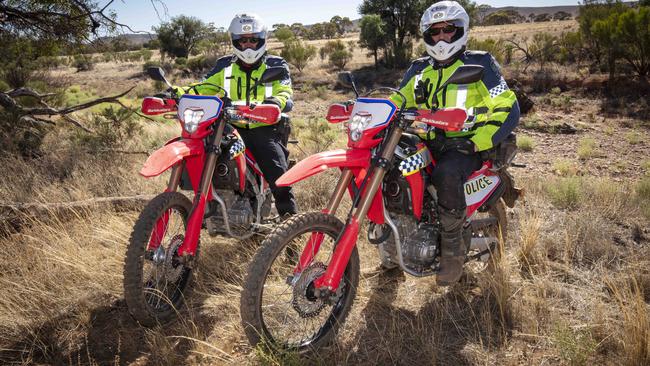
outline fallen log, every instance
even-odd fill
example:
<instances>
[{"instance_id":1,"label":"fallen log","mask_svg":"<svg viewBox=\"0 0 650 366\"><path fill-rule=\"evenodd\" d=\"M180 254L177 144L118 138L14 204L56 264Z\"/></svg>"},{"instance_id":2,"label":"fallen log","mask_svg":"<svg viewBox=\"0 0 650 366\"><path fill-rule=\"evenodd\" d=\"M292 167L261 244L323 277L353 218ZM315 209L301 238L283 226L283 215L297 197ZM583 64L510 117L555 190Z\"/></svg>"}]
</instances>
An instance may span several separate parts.
<instances>
[{"instance_id":1,"label":"fallen log","mask_svg":"<svg viewBox=\"0 0 650 366\"><path fill-rule=\"evenodd\" d=\"M110 208L119 212L142 209L155 195L135 195L137 196L113 197L107 197L93 198L84 200L59 203L30 203L0 202L0 235L4 236L10 233L17 232L24 226L35 221L44 221L52 219L60 220L65 220L71 217L77 217L85 211L96 209L104 210Z\"/></svg>"}]
</instances>

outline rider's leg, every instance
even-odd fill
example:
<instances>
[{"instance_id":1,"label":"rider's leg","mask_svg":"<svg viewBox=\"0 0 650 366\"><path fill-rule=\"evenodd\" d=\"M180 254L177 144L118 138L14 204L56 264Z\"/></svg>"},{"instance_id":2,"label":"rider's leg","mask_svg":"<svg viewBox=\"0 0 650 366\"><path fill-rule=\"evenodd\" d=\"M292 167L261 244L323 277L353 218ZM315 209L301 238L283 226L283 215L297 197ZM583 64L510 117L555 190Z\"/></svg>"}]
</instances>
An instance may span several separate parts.
<instances>
[{"instance_id":1,"label":"rider's leg","mask_svg":"<svg viewBox=\"0 0 650 366\"><path fill-rule=\"evenodd\" d=\"M297 213L297 209L294 196L291 187L276 187L275 182L280 176L286 172L288 166L287 162L288 152L286 148L281 144L278 134L273 126L265 126L252 129L238 129L245 144L255 158L265 178L269 184L273 195L275 199L275 204L280 216Z\"/></svg>"},{"instance_id":2,"label":"rider's leg","mask_svg":"<svg viewBox=\"0 0 650 366\"><path fill-rule=\"evenodd\" d=\"M436 163L433 175L433 183L436 188L438 196L438 205L442 229L441 236L441 251L440 270L437 276L437 283L444 286L454 283L460 279L467 249L463 234L463 227L466 217L466 204L464 192L464 183L471 174L481 166L481 160L478 154L467 155L456 151L448 151L443 154Z\"/></svg>"}]
</instances>

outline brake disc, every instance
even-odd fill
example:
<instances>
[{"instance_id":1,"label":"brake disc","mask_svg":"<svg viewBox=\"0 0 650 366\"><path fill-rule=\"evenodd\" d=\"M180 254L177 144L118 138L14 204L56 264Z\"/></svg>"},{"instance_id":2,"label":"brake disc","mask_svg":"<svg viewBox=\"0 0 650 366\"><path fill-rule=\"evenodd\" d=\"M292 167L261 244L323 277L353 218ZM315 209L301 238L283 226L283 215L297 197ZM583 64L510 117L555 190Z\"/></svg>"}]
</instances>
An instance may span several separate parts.
<instances>
[{"instance_id":1,"label":"brake disc","mask_svg":"<svg viewBox=\"0 0 650 366\"><path fill-rule=\"evenodd\" d=\"M308 318L317 316L326 305L325 301L321 298L316 297L314 294L314 281L325 273L326 267L322 262L316 262L311 264L301 272L299 277L293 287L293 295L292 306L302 318Z\"/></svg>"}]
</instances>

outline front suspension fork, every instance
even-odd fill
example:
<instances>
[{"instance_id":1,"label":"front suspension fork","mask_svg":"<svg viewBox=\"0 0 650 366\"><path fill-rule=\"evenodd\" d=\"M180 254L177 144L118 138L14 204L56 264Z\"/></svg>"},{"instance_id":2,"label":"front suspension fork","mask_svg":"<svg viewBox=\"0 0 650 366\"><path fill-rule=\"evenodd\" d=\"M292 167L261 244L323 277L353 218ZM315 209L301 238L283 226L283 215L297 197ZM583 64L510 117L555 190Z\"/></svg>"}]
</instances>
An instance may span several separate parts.
<instances>
[{"instance_id":1,"label":"front suspension fork","mask_svg":"<svg viewBox=\"0 0 650 366\"><path fill-rule=\"evenodd\" d=\"M197 248L203 221L206 203L211 193L212 178L218 157L220 153L220 146L226 121L220 121L217 128L213 142L207 146L207 155L198 190L194 198L193 206L188 219L185 237L182 244L178 250L179 256L194 256Z\"/></svg>"},{"instance_id":2,"label":"front suspension fork","mask_svg":"<svg viewBox=\"0 0 650 366\"><path fill-rule=\"evenodd\" d=\"M403 132L403 128L399 126L395 126L392 130L386 143L380 153L379 158L368 174L372 174L369 180L367 188L363 191L363 195L360 199L351 217L337 243L331 260L327 268L325 273L314 281L315 288L318 290L327 290L331 292L335 291L339 286L342 277L358 238L359 230L369 210L373 200L392 161L395 149ZM333 195L330 202L340 203L340 198ZM316 254L311 254L312 258ZM337 184L337 191L339 187Z\"/></svg>"},{"instance_id":3,"label":"front suspension fork","mask_svg":"<svg viewBox=\"0 0 650 366\"><path fill-rule=\"evenodd\" d=\"M326 214L334 215L335 214L348 186L352 180L353 174L350 169L344 169L335 189L326 207L322 212ZM324 234L319 232L313 232L310 237L310 238L301 255L298 264L294 270L294 274L299 273L311 263L318 252L324 238Z\"/></svg>"}]
</instances>

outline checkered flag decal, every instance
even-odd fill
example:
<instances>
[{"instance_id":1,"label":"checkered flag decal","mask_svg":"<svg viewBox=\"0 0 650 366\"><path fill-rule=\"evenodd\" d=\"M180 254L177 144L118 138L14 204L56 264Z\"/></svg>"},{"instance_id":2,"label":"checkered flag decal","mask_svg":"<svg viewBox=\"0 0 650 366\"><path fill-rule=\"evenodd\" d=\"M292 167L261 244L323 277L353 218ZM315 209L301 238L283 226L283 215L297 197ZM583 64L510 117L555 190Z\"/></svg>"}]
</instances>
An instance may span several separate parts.
<instances>
[{"instance_id":1,"label":"checkered flag decal","mask_svg":"<svg viewBox=\"0 0 650 366\"><path fill-rule=\"evenodd\" d=\"M408 176L416 173L428 165L431 161L429 152L426 147L420 150L414 154L408 157L400 163L399 168L403 175L404 176Z\"/></svg>"},{"instance_id":2,"label":"checkered flag decal","mask_svg":"<svg viewBox=\"0 0 650 366\"><path fill-rule=\"evenodd\" d=\"M231 146L229 151L230 155L230 159L233 159L238 156L242 154L245 150L245 145L242 139L237 139Z\"/></svg>"},{"instance_id":3,"label":"checkered flag decal","mask_svg":"<svg viewBox=\"0 0 650 366\"><path fill-rule=\"evenodd\" d=\"M509 89L505 80L503 77L501 77L499 85L498 85L493 88L489 90L490 97L494 98L505 91Z\"/></svg>"}]
</instances>

